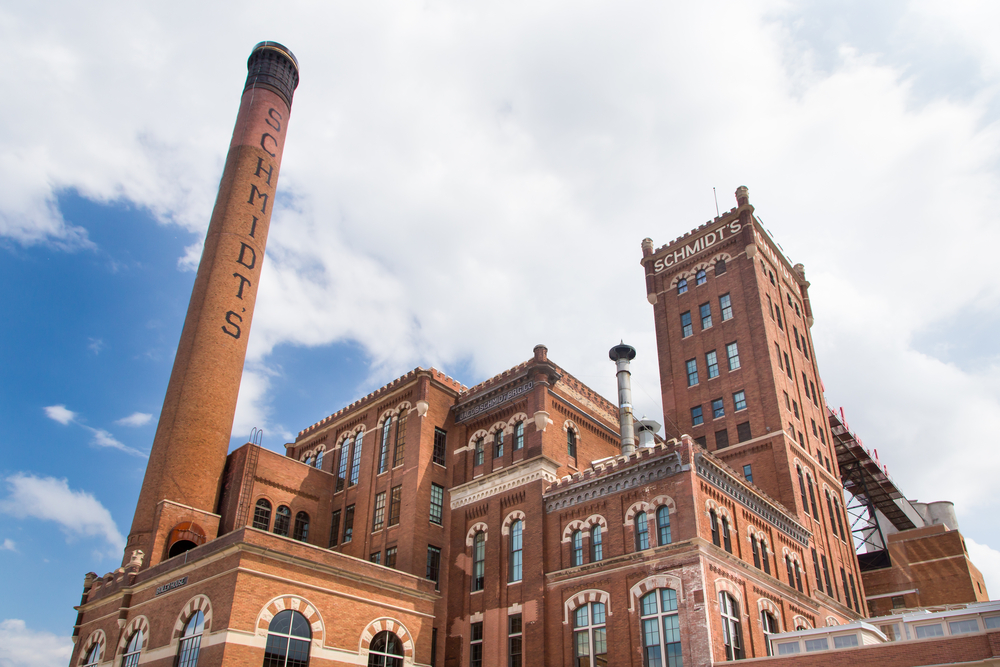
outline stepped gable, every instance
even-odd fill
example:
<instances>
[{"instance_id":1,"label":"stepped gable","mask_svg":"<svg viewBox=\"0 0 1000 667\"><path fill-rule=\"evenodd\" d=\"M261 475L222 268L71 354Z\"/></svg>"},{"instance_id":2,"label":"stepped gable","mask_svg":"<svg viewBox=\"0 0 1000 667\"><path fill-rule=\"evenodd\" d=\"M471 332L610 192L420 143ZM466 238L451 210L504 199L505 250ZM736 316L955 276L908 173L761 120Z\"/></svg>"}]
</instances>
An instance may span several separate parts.
<instances>
[{"instance_id":1,"label":"stepped gable","mask_svg":"<svg viewBox=\"0 0 1000 667\"><path fill-rule=\"evenodd\" d=\"M429 373L433 379L453 389L460 394L468 389L461 383L435 368L425 369L419 366L380 388L355 401L354 402L299 432L296 441L300 440L306 435L328 424L351 411L359 406L369 403L397 388L401 385L414 379L419 373Z\"/></svg>"}]
</instances>

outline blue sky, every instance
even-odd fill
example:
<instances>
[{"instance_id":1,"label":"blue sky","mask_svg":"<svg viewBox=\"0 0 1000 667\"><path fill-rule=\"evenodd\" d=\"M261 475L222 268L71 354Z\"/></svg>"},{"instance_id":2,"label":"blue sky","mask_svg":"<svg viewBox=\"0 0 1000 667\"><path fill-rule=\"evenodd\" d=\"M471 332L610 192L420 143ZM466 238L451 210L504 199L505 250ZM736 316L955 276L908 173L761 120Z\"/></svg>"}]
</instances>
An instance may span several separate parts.
<instances>
[{"instance_id":1,"label":"blue sky","mask_svg":"<svg viewBox=\"0 0 1000 667\"><path fill-rule=\"evenodd\" d=\"M1000 590L1000 506L994 481L1000 473L1000 365L995 345L1000 299L992 249L1000 239L1000 49L991 29L1000 22L996 3L864 2L600 3L592 2L387 4L249 3L240 9L181 2L161 7L97 1L2 8L0 26L11 62L0 73L9 100L0 129L0 393L0 564L10 573L0 631L14 665L63 665L84 573L117 568L171 365L253 45L264 38L283 42L300 58L302 82L296 93L234 432L234 444L260 426L267 446L279 450L298 431L415 366L435 366L469 385L517 363L545 342L553 359L606 396L616 395L607 349L621 338L637 347L633 391L639 414L661 419L651 313L638 261L644 236L660 245L715 216L714 186L722 209L733 207L736 186L747 185L758 214L794 262L804 262L816 314L813 336L830 406L844 406L850 423L911 499L955 501L963 532L995 598Z\"/></svg>"}]
</instances>

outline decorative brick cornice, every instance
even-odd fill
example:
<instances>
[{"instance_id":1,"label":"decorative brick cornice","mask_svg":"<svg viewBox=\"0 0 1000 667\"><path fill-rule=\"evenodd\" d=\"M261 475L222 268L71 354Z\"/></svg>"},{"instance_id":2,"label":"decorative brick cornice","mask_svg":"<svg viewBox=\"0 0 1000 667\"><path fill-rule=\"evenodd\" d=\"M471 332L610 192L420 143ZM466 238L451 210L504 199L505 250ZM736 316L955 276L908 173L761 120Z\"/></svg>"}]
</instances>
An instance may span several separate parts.
<instances>
[{"instance_id":1,"label":"decorative brick cornice","mask_svg":"<svg viewBox=\"0 0 1000 667\"><path fill-rule=\"evenodd\" d=\"M557 479L558 463L543 456L539 456L456 487L450 491L450 505L452 510L468 505L520 486L537 481L551 483Z\"/></svg>"}]
</instances>

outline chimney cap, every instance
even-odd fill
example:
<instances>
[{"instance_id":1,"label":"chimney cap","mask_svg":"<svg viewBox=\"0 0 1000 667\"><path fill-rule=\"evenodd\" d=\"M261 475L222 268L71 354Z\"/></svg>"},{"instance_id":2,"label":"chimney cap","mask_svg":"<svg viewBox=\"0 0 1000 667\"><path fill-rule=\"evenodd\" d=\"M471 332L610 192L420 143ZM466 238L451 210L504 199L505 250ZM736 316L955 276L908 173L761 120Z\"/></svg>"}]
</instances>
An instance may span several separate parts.
<instances>
[{"instance_id":1,"label":"chimney cap","mask_svg":"<svg viewBox=\"0 0 1000 667\"><path fill-rule=\"evenodd\" d=\"M624 358L630 361L636 357L636 352L635 348L622 342L617 346L613 347L609 352L609 358L613 361L617 361Z\"/></svg>"}]
</instances>

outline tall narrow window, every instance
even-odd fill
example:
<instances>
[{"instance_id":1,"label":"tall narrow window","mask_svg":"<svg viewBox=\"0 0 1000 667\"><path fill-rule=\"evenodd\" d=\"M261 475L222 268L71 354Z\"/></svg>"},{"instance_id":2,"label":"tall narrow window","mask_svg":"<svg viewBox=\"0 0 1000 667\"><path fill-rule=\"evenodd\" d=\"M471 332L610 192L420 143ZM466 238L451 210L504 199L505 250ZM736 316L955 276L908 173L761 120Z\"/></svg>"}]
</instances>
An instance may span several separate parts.
<instances>
[{"instance_id":1,"label":"tall narrow window","mask_svg":"<svg viewBox=\"0 0 1000 667\"><path fill-rule=\"evenodd\" d=\"M671 589L658 589L645 594L641 600L641 613L643 652L643 667L682 667L681 647L676 597L676 592Z\"/></svg>"},{"instance_id":2,"label":"tall narrow window","mask_svg":"<svg viewBox=\"0 0 1000 667\"><path fill-rule=\"evenodd\" d=\"M688 386L693 386L698 384L699 380L696 359L691 359L686 361L686 366Z\"/></svg>"},{"instance_id":3,"label":"tall narrow window","mask_svg":"<svg viewBox=\"0 0 1000 667\"><path fill-rule=\"evenodd\" d=\"M397 485L391 489L390 495L389 514L388 525L393 526L398 524L400 520L401 500L402 485Z\"/></svg>"},{"instance_id":4,"label":"tall narrow window","mask_svg":"<svg viewBox=\"0 0 1000 667\"><path fill-rule=\"evenodd\" d=\"M363 437L363 432L357 434L354 442L350 475L348 482L348 486L356 485L358 481L360 468Z\"/></svg>"},{"instance_id":5,"label":"tall narrow window","mask_svg":"<svg viewBox=\"0 0 1000 667\"><path fill-rule=\"evenodd\" d=\"M789 360L787 352L781 352L784 358L785 364L785 370L787 375L790 380L794 380L794 377L792 373L792 367Z\"/></svg>"},{"instance_id":6,"label":"tall narrow window","mask_svg":"<svg viewBox=\"0 0 1000 667\"><path fill-rule=\"evenodd\" d=\"M635 544L636 552L650 548L649 539L649 534L647 516L645 512L639 512L634 516L635 539Z\"/></svg>"},{"instance_id":7,"label":"tall narrow window","mask_svg":"<svg viewBox=\"0 0 1000 667\"><path fill-rule=\"evenodd\" d=\"M385 566L391 568L396 568L397 546L386 548L385 553Z\"/></svg>"},{"instance_id":8,"label":"tall narrow window","mask_svg":"<svg viewBox=\"0 0 1000 667\"><path fill-rule=\"evenodd\" d=\"M439 578L440 568L441 550L439 547L428 545L427 550L427 561L425 578L435 582L435 588L439 588Z\"/></svg>"},{"instance_id":9,"label":"tall narrow window","mask_svg":"<svg viewBox=\"0 0 1000 667\"><path fill-rule=\"evenodd\" d=\"M860 612L860 607L858 603L858 598L855 586L855 581L853 573L850 573L849 576L851 591L855 609Z\"/></svg>"},{"instance_id":10,"label":"tall narrow window","mask_svg":"<svg viewBox=\"0 0 1000 667\"><path fill-rule=\"evenodd\" d=\"M318 469L322 469L322 465L324 456L324 451L320 450L317 454L315 460L315 467Z\"/></svg>"},{"instance_id":11,"label":"tall narrow window","mask_svg":"<svg viewBox=\"0 0 1000 667\"><path fill-rule=\"evenodd\" d=\"M796 587L799 592L804 592L801 577L801 568L797 559L794 563L795 583Z\"/></svg>"},{"instance_id":12,"label":"tall narrow window","mask_svg":"<svg viewBox=\"0 0 1000 667\"><path fill-rule=\"evenodd\" d=\"M841 539L846 543L847 543L846 535L843 522L839 504L835 498L834 503L835 513L837 518L837 522Z\"/></svg>"},{"instance_id":13,"label":"tall narrow window","mask_svg":"<svg viewBox=\"0 0 1000 667\"><path fill-rule=\"evenodd\" d=\"M341 510L337 510L332 513L331 522L331 526L328 547L331 548L338 545L340 536L339 532L340 530Z\"/></svg>"},{"instance_id":14,"label":"tall narrow window","mask_svg":"<svg viewBox=\"0 0 1000 667\"><path fill-rule=\"evenodd\" d=\"M775 309L776 321L779 329L784 330L782 321L780 301L778 305Z\"/></svg>"},{"instance_id":15,"label":"tall narrow window","mask_svg":"<svg viewBox=\"0 0 1000 667\"><path fill-rule=\"evenodd\" d=\"M780 632L777 620L769 611L761 611L761 621L765 642L766 653L769 656L773 655L770 640L770 635L776 634Z\"/></svg>"},{"instance_id":16,"label":"tall narrow window","mask_svg":"<svg viewBox=\"0 0 1000 667\"><path fill-rule=\"evenodd\" d=\"M740 368L740 360L737 342L733 342L726 345L726 349L727 353L729 370L733 371Z\"/></svg>"},{"instance_id":17,"label":"tall narrow window","mask_svg":"<svg viewBox=\"0 0 1000 667\"><path fill-rule=\"evenodd\" d=\"M439 428L435 428L433 450L433 463L440 465L445 465L446 441L446 431Z\"/></svg>"},{"instance_id":18,"label":"tall narrow window","mask_svg":"<svg viewBox=\"0 0 1000 667\"><path fill-rule=\"evenodd\" d=\"M438 525L442 525L443 511L444 488L442 486L432 483L431 488L431 492L429 518L430 522Z\"/></svg>"},{"instance_id":19,"label":"tall narrow window","mask_svg":"<svg viewBox=\"0 0 1000 667\"><path fill-rule=\"evenodd\" d=\"M200 650L200 645L204 629L204 612L198 609L186 623L179 642L177 663L177 667L197 667Z\"/></svg>"},{"instance_id":20,"label":"tall narrow window","mask_svg":"<svg viewBox=\"0 0 1000 667\"><path fill-rule=\"evenodd\" d=\"M494 458L502 458L504 453L504 434L503 429L498 429L494 434Z\"/></svg>"},{"instance_id":21,"label":"tall narrow window","mask_svg":"<svg viewBox=\"0 0 1000 667\"><path fill-rule=\"evenodd\" d=\"M772 301L769 295L767 295L767 300L769 313L772 320L773 320L775 316Z\"/></svg>"},{"instance_id":22,"label":"tall narrow window","mask_svg":"<svg viewBox=\"0 0 1000 667\"><path fill-rule=\"evenodd\" d=\"M810 505L812 512L814 518L818 521L820 520L820 515L818 512L815 497L814 487L814 483L811 475L808 476L808 488L810 501Z\"/></svg>"},{"instance_id":23,"label":"tall narrow window","mask_svg":"<svg viewBox=\"0 0 1000 667\"><path fill-rule=\"evenodd\" d=\"M590 558L591 562L600 562L603 558L603 544L602 529L600 525L596 525L591 528L590 535Z\"/></svg>"},{"instance_id":24,"label":"tall narrow window","mask_svg":"<svg viewBox=\"0 0 1000 667\"><path fill-rule=\"evenodd\" d=\"M515 614L508 617L508 667L522 667L522 618L521 614Z\"/></svg>"},{"instance_id":25,"label":"tall narrow window","mask_svg":"<svg viewBox=\"0 0 1000 667\"><path fill-rule=\"evenodd\" d=\"M798 332L797 327L793 326L793 335L795 344L797 348L801 351L801 345Z\"/></svg>"},{"instance_id":26,"label":"tall narrow window","mask_svg":"<svg viewBox=\"0 0 1000 667\"><path fill-rule=\"evenodd\" d=\"M719 372L717 354L715 350L706 353L706 361L708 376L708 380L719 376Z\"/></svg>"},{"instance_id":27,"label":"tall narrow window","mask_svg":"<svg viewBox=\"0 0 1000 667\"><path fill-rule=\"evenodd\" d=\"M343 543L351 542L353 537L353 526L355 510L355 505L351 504L346 508L344 518L344 532Z\"/></svg>"},{"instance_id":28,"label":"tall narrow window","mask_svg":"<svg viewBox=\"0 0 1000 667\"><path fill-rule=\"evenodd\" d=\"M575 530L571 537L571 566L579 566L583 564L583 534L581 530Z\"/></svg>"},{"instance_id":29,"label":"tall narrow window","mask_svg":"<svg viewBox=\"0 0 1000 667\"><path fill-rule=\"evenodd\" d=\"M484 587L485 559L485 547L486 535L484 531L480 531L475 534L473 545L473 565L471 581L471 591L481 591Z\"/></svg>"},{"instance_id":30,"label":"tall narrow window","mask_svg":"<svg viewBox=\"0 0 1000 667\"><path fill-rule=\"evenodd\" d=\"M598 602L590 602L576 609L573 616L574 632L574 667L588 667L606 665L607 661L606 621L605 604Z\"/></svg>"},{"instance_id":31,"label":"tall narrow window","mask_svg":"<svg viewBox=\"0 0 1000 667\"><path fill-rule=\"evenodd\" d=\"M760 544L761 556L764 573L769 575L771 574L770 565L770 559L766 542L761 538Z\"/></svg>"},{"instance_id":32,"label":"tall narrow window","mask_svg":"<svg viewBox=\"0 0 1000 667\"><path fill-rule=\"evenodd\" d=\"M801 500L805 514L809 514L809 506L803 472L800 466L796 466L798 481L800 489Z\"/></svg>"},{"instance_id":33,"label":"tall narrow window","mask_svg":"<svg viewBox=\"0 0 1000 667\"><path fill-rule=\"evenodd\" d=\"M404 659L403 643L395 633L387 631L382 631L375 635L370 644L369 649L368 667L403 667Z\"/></svg>"},{"instance_id":34,"label":"tall narrow window","mask_svg":"<svg viewBox=\"0 0 1000 667\"><path fill-rule=\"evenodd\" d=\"M380 445L378 472L379 474L383 473L388 469L390 434L390 429L392 420L391 416L386 418L385 422L382 429Z\"/></svg>"},{"instance_id":35,"label":"tall narrow window","mask_svg":"<svg viewBox=\"0 0 1000 667\"><path fill-rule=\"evenodd\" d=\"M271 619L268 629L264 658L263 667L308 667L310 648L312 634L309 622L301 613L293 610L282 610Z\"/></svg>"},{"instance_id":36,"label":"tall narrow window","mask_svg":"<svg viewBox=\"0 0 1000 667\"><path fill-rule=\"evenodd\" d=\"M789 584L793 589L795 586L795 577L791 559L787 554L785 557L786 567L786 571L788 579Z\"/></svg>"},{"instance_id":37,"label":"tall narrow window","mask_svg":"<svg viewBox=\"0 0 1000 667\"><path fill-rule=\"evenodd\" d=\"M138 667L143 641L143 635L142 630L137 630L130 638L123 654L121 663L121 667Z\"/></svg>"},{"instance_id":38,"label":"tall narrow window","mask_svg":"<svg viewBox=\"0 0 1000 667\"><path fill-rule=\"evenodd\" d=\"M515 426L514 431L514 439L513 448L515 452L524 448L524 421L518 421Z\"/></svg>"},{"instance_id":39,"label":"tall narrow window","mask_svg":"<svg viewBox=\"0 0 1000 667\"><path fill-rule=\"evenodd\" d=\"M405 458L405 443L407 412L403 410L397 420L396 434L393 457L393 467L397 467L404 464Z\"/></svg>"},{"instance_id":40,"label":"tall narrow window","mask_svg":"<svg viewBox=\"0 0 1000 667\"><path fill-rule=\"evenodd\" d=\"M88 652L85 660L83 663L83 667L97 667L100 661L101 653L101 645L95 642Z\"/></svg>"},{"instance_id":41,"label":"tall narrow window","mask_svg":"<svg viewBox=\"0 0 1000 667\"><path fill-rule=\"evenodd\" d=\"M717 515L714 509L709 511L709 513L712 543L716 546L721 546L721 542Z\"/></svg>"},{"instance_id":42,"label":"tall narrow window","mask_svg":"<svg viewBox=\"0 0 1000 667\"><path fill-rule=\"evenodd\" d=\"M732 553L731 532L728 518L724 516L721 520L722 526L723 547L727 552Z\"/></svg>"},{"instance_id":43,"label":"tall narrow window","mask_svg":"<svg viewBox=\"0 0 1000 667\"><path fill-rule=\"evenodd\" d=\"M827 559L825 554L821 554L821 559L824 578L825 583L828 594L833 595L835 592L835 588L831 584L831 580L829 572Z\"/></svg>"},{"instance_id":44,"label":"tall narrow window","mask_svg":"<svg viewBox=\"0 0 1000 667\"><path fill-rule=\"evenodd\" d=\"M567 446L568 456L574 458L577 456L577 435L575 431L570 427L567 431Z\"/></svg>"},{"instance_id":45,"label":"tall narrow window","mask_svg":"<svg viewBox=\"0 0 1000 667\"><path fill-rule=\"evenodd\" d=\"M348 459L348 455L350 447L350 440L346 439L342 444L339 455L339 465L336 483L336 492L342 491L344 489L347 473Z\"/></svg>"},{"instance_id":46,"label":"tall narrow window","mask_svg":"<svg viewBox=\"0 0 1000 667\"><path fill-rule=\"evenodd\" d=\"M685 312L680 315L682 330L682 338L690 337L693 333L692 319L690 310Z\"/></svg>"},{"instance_id":47,"label":"tall narrow window","mask_svg":"<svg viewBox=\"0 0 1000 667\"><path fill-rule=\"evenodd\" d=\"M511 524L510 531L510 547L508 581L513 582L522 581L523 537L523 524L521 520L516 520Z\"/></svg>"},{"instance_id":48,"label":"tall narrow window","mask_svg":"<svg viewBox=\"0 0 1000 667\"><path fill-rule=\"evenodd\" d=\"M844 595L845 604L851 609L850 591L849 593L848 583L845 571L843 567L841 567L840 570Z\"/></svg>"},{"instance_id":49,"label":"tall narrow window","mask_svg":"<svg viewBox=\"0 0 1000 667\"><path fill-rule=\"evenodd\" d=\"M483 622L473 622L470 628L470 667L482 667L483 661Z\"/></svg>"},{"instance_id":50,"label":"tall narrow window","mask_svg":"<svg viewBox=\"0 0 1000 667\"><path fill-rule=\"evenodd\" d=\"M288 537L289 533L291 520L291 514L290 509L286 506L282 505L277 508L273 531L275 534Z\"/></svg>"},{"instance_id":51,"label":"tall narrow window","mask_svg":"<svg viewBox=\"0 0 1000 667\"><path fill-rule=\"evenodd\" d=\"M747 482L753 483L752 467L751 464L745 464L743 467L743 471L744 477Z\"/></svg>"},{"instance_id":52,"label":"tall narrow window","mask_svg":"<svg viewBox=\"0 0 1000 667\"><path fill-rule=\"evenodd\" d=\"M309 524L309 515L303 511L296 513L293 531L293 538L304 542L308 540Z\"/></svg>"},{"instance_id":53,"label":"tall narrow window","mask_svg":"<svg viewBox=\"0 0 1000 667\"><path fill-rule=\"evenodd\" d=\"M373 516L372 530L373 532L383 529L384 524L386 493L383 491L376 494Z\"/></svg>"},{"instance_id":54,"label":"tall narrow window","mask_svg":"<svg viewBox=\"0 0 1000 667\"><path fill-rule=\"evenodd\" d=\"M761 569L761 562L759 549L758 545L758 541L756 536L751 536L751 540L752 554L755 568Z\"/></svg>"},{"instance_id":55,"label":"tall narrow window","mask_svg":"<svg viewBox=\"0 0 1000 667\"><path fill-rule=\"evenodd\" d=\"M669 508L664 505L658 508L656 512L657 528L658 532L657 534L658 546L662 546L671 543L671 532Z\"/></svg>"},{"instance_id":56,"label":"tall narrow window","mask_svg":"<svg viewBox=\"0 0 1000 667\"><path fill-rule=\"evenodd\" d=\"M741 626L740 616L741 618L740 606L732 596L724 591L719 594L719 598L723 630L723 637L727 660L738 660L744 657L742 645Z\"/></svg>"},{"instance_id":57,"label":"tall narrow window","mask_svg":"<svg viewBox=\"0 0 1000 667\"><path fill-rule=\"evenodd\" d=\"M261 498L256 503L252 525L253 528L267 531L270 527L271 509L271 505L268 500Z\"/></svg>"},{"instance_id":58,"label":"tall narrow window","mask_svg":"<svg viewBox=\"0 0 1000 667\"><path fill-rule=\"evenodd\" d=\"M678 281L677 286L677 294L682 294L688 292L688 285L687 280L682 278Z\"/></svg>"},{"instance_id":59,"label":"tall narrow window","mask_svg":"<svg viewBox=\"0 0 1000 667\"><path fill-rule=\"evenodd\" d=\"M814 566L814 571L816 583L816 588L821 591L823 590L820 567L817 552L815 548L811 548L811 553Z\"/></svg>"},{"instance_id":60,"label":"tall narrow window","mask_svg":"<svg viewBox=\"0 0 1000 667\"><path fill-rule=\"evenodd\" d=\"M712 327L712 317L710 303L706 303L699 306L699 312L701 320L701 326L702 330Z\"/></svg>"},{"instance_id":61,"label":"tall narrow window","mask_svg":"<svg viewBox=\"0 0 1000 667\"><path fill-rule=\"evenodd\" d=\"M726 321L733 318L733 314L730 296L728 293L723 295L719 298L722 321Z\"/></svg>"},{"instance_id":62,"label":"tall narrow window","mask_svg":"<svg viewBox=\"0 0 1000 667\"><path fill-rule=\"evenodd\" d=\"M696 285L701 285L707 283L707 275L705 269L701 269L696 272Z\"/></svg>"},{"instance_id":63,"label":"tall narrow window","mask_svg":"<svg viewBox=\"0 0 1000 667\"><path fill-rule=\"evenodd\" d=\"M479 466L483 465L484 461L484 439L481 437L476 439L475 445L474 458L474 465Z\"/></svg>"}]
</instances>

